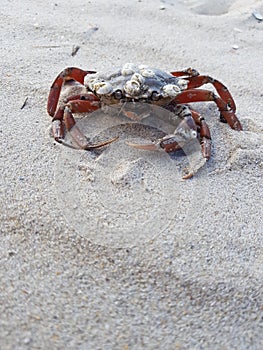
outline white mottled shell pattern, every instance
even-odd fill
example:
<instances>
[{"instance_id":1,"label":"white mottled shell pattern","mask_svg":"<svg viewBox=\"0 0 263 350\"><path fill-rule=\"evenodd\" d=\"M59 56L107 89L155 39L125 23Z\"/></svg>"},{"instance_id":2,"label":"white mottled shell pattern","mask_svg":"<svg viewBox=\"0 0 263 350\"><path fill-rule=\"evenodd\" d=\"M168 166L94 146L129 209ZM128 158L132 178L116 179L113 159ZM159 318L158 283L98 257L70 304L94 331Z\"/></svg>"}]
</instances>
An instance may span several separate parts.
<instances>
[{"instance_id":1,"label":"white mottled shell pattern","mask_svg":"<svg viewBox=\"0 0 263 350\"><path fill-rule=\"evenodd\" d=\"M141 65L137 66L132 63L126 63L122 67L106 73L96 73L87 75L84 80L84 83L87 88L101 98L114 99L114 94L117 90L125 100L150 100L153 93L161 98L171 100L182 91L187 88L188 81L181 78L175 77L171 74L158 69L150 68L145 65Z\"/></svg>"}]
</instances>

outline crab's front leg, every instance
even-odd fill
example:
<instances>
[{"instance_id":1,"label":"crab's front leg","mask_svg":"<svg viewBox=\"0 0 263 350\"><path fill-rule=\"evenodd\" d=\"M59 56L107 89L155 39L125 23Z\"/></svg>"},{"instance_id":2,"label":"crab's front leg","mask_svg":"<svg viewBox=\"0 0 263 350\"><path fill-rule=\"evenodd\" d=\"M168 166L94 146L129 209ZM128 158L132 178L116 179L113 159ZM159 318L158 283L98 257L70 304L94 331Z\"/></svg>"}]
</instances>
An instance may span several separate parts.
<instances>
[{"instance_id":1,"label":"crab's front leg","mask_svg":"<svg viewBox=\"0 0 263 350\"><path fill-rule=\"evenodd\" d=\"M185 106L179 106L171 104L169 106L169 110L174 109L175 114L178 116L178 124L173 134L169 134L158 140L154 143L148 144L141 144L127 143L128 145L138 149L149 150L157 150L162 149L168 153L177 151L181 149L185 149L186 145L192 140L197 138L199 132L200 138L201 150L203 161L201 159L182 179L188 179L192 177L205 163L205 161L209 159L211 155L211 136L209 128L204 119L199 113Z\"/></svg>"},{"instance_id":2,"label":"crab's front leg","mask_svg":"<svg viewBox=\"0 0 263 350\"><path fill-rule=\"evenodd\" d=\"M72 123L67 122L67 115L65 111L66 109L73 113L85 113L91 112L97 110L100 106L99 100L96 96L91 93L84 93L86 94L81 94L68 97L61 106L59 106L52 120L52 125L53 135L56 141L59 142L64 138L64 127L66 124L66 128L69 132L70 128L69 125L76 123L72 114Z\"/></svg>"},{"instance_id":3,"label":"crab's front leg","mask_svg":"<svg viewBox=\"0 0 263 350\"><path fill-rule=\"evenodd\" d=\"M197 137L197 126L200 137L201 150L203 158L208 160L211 156L211 136L209 128L203 117L197 112L191 109L191 115L186 116L179 124L175 130L174 134L168 135L159 140L156 145L158 145L167 152L174 152L182 148L188 142Z\"/></svg>"},{"instance_id":4,"label":"crab's front leg","mask_svg":"<svg viewBox=\"0 0 263 350\"><path fill-rule=\"evenodd\" d=\"M197 137L197 130L199 134L199 141L201 145L201 150L202 158L198 157L195 157L195 161L191 162L190 168L188 169L187 174L183 176L183 179L188 179L192 178L195 173L200 169L211 156L211 136L209 128L203 117L197 112L191 109L190 112L192 114L186 114L183 119L176 128L173 135L168 135L159 141L159 145L167 152L172 152L176 151L181 148L187 153L187 144L193 145L191 141ZM186 111L188 110L186 107Z\"/></svg>"},{"instance_id":5,"label":"crab's front leg","mask_svg":"<svg viewBox=\"0 0 263 350\"><path fill-rule=\"evenodd\" d=\"M197 137L197 125L196 120L197 111L193 118L191 110L185 106L182 106L182 108L179 108L179 114L177 109L176 113L175 113L178 117L178 123L173 134L169 134L158 140L154 143L148 144L139 144L129 143L127 144L135 148L147 150L155 150L162 149L166 151L167 153L176 151L182 149L184 145L188 143L191 140ZM172 106L171 104L170 108L178 108L178 106Z\"/></svg>"},{"instance_id":6,"label":"crab's front leg","mask_svg":"<svg viewBox=\"0 0 263 350\"><path fill-rule=\"evenodd\" d=\"M47 109L48 114L53 117L56 111L62 87L65 81L73 80L78 82L83 85L85 76L88 74L96 73L93 71L85 71L81 69L74 67L70 67L65 69L60 73L58 75L51 86L48 98Z\"/></svg>"},{"instance_id":7,"label":"crab's front leg","mask_svg":"<svg viewBox=\"0 0 263 350\"><path fill-rule=\"evenodd\" d=\"M86 113L91 112L97 110L100 106L99 100L96 96L91 93L87 93L85 94L77 95L69 97L66 102L63 106L58 108L52 121L52 128L54 137L56 141L70 147L83 149L88 150L101 147L106 145L116 140L116 138L109 140L96 144L90 144L88 140L81 130L78 127L74 118L73 113ZM68 131L72 139L73 143L76 147L72 146L64 141L64 128Z\"/></svg>"},{"instance_id":8,"label":"crab's front leg","mask_svg":"<svg viewBox=\"0 0 263 350\"><path fill-rule=\"evenodd\" d=\"M227 104L233 111L234 112L236 111L236 107L235 102L231 94L228 89L224 84L217 80L209 76L205 75L200 75L195 69L189 68L183 71L171 72L171 74L177 77L183 77L183 79L188 80L188 89L192 89L201 87L202 85L207 84L209 83L213 85L222 100L227 103Z\"/></svg>"},{"instance_id":9,"label":"crab's front leg","mask_svg":"<svg viewBox=\"0 0 263 350\"><path fill-rule=\"evenodd\" d=\"M77 147L83 149L89 149L101 147L116 140L116 138L108 141L93 145L89 144L88 140L82 132L77 126L72 113L87 113L96 110L101 106L98 98L94 94L90 93L81 94L68 97L62 106L58 106L59 101L62 88L65 82L72 80L77 82L83 85L85 76L88 74L97 73L94 71L87 71L74 67L70 67L63 70L55 79L50 89L47 106L48 114L53 117L52 122L52 128L54 137L57 142L70 146L64 141L64 128L68 131Z\"/></svg>"}]
</instances>

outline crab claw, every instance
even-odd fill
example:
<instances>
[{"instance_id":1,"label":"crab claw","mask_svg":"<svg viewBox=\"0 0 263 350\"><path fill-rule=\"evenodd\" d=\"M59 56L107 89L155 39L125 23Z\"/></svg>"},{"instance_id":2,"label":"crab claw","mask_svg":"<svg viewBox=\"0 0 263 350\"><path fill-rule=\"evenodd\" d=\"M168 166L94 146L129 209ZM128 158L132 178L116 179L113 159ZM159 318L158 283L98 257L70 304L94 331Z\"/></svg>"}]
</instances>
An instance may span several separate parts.
<instances>
[{"instance_id":1,"label":"crab claw","mask_svg":"<svg viewBox=\"0 0 263 350\"><path fill-rule=\"evenodd\" d=\"M149 144L143 144L125 143L128 145L135 148L140 149L153 151L151 150L158 150L162 149L167 152L174 152L181 149L188 142L193 139L197 137L197 128L195 123L191 115L187 115L180 122L176 128L173 134L169 134L160 139L153 143Z\"/></svg>"}]
</instances>

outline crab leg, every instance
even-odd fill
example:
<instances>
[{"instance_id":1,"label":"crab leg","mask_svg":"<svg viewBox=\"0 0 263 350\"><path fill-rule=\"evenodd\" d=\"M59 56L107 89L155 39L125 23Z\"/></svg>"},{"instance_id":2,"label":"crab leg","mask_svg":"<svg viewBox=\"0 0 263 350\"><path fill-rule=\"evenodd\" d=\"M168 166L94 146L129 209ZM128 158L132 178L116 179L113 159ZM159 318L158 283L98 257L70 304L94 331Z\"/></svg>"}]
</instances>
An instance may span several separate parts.
<instances>
[{"instance_id":1,"label":"crab leg","mask_svg":"<svg viewBox=\"0 0 263 350\"><path fill-rule=\"evenodd\" d=\"M108 144L116 140L116 138L94 145L89 144L87 138L75 124L76 123L72 113L80 113L91 112L98 109L100 106L99 99L94 95L90 93L72 96L68 97L64 106L57 108L58 103L62 87L65 81L74 80L82 84L84 83L84 79L87 74L96 73L93 71L85 71L74 67L70 67L63 70L55 79L51 87L48 99L47 110L49 115L53 117L52 124L52 128L54 137L57 142L67 145L63 139L64 137L64 128L63 121L66 129L69 132L75 144L82 149L87 149L98 148Z\"/></svg>"},{"instance_id":2,"label":"crab leg","mask_svg":"<svg viewBox=\"0 0 263 350\"><path fill-rule=\"evenodd\" d=\"M65 101L65 105L60 107L57 110L53 118L53 122L55 120L62 120L65 106L66 105L68 105L71 109L73 113L76 112L82 113L87 112L91 112L98 109L100 107L99 100L94 94L90 93L82 94L81 94L68 97ZM81 105L79 101L84 101L86 102L81 102ZM78 108L75 107L78 106Z\"/></svg>"},{"instance_id":3,"label":"crab leg","mask_svg":"<svg viewBox=\"0 0 263 350\"><path fill-rule=\"evenodd\" d=\"M205 84L210 83L212 84L223 101L225 101L228 105L233 111L234 113L236 110L236 106L234 100L226 86L224 85L219 81L209 76L197 75L199 76L193 76L186 78L185 79L189 81L188 85L188 89L198 88L199 87Z\"/></svg>"},{"instance_id":4,"label":"crab leg","mask_svg":"<svg viewBox=\"0 0 263 350\"><path fill-rule=\"evenodd\" d=\"M188 117L183 120L179 128L183 126L186 129L195 130L190 120L193 118L194 122L199 128L200 138L201 138L200 142L202 150L202 154L204 158L209 159L211 156L211 136L209 128L203 117L197 112L191 109L191 114L192 118ZM126 143L130 146L138 149L149 150L157 150L161 148L165 150L167 153L176 151L182 149L183 142L178 141L175 130L175 134L167 135L155 143L147 144L142 144Z\"/></svg>"},{"instance_id":5,"label":"crab leg","mask_svg":"<svg viewBox=\"0 0 263 350\"><path fill-rule=\"evenodd\" d=\"M211 136L209 128L207 124L204 119L197 111L191 110L192 116L195 122L199 127L201 129L199 130L200 136L200 141L202 152L203 157L207 159L209 159L211 156Z\"/></svg>"},{"instance_id":6,"label":"crab leg","mask_svg":"<svg viewBox=\"0 0 263 350\"><path fill-rule=\"evenodd\" d=\"M196 70L191 68L190 68L180 71L171 72L172 75L176 77L192 77L200 75L198 74L200 73Z\"/></svg>"},{"instance_id":7,"label":"crab leg","mask_svg":"<svg viewBox=\"0 0 263 350\"><path fill-rule=\"evenodd\" d=\"M176 128L173 134L169 134L158 140L154 143L148 144L142 144L126 143L130 146L138 149L151 150L158 150L162 149L167 153L176 151L182 149L185 144L190 140L197 137L197 130L196 123L193 117L191 112L189 115L184 116Z\"/></svg>"},{"instance_id":8,"label":"crab leg","mask_svg":"<svg viewBox=\"0 0 263 350\"><path fill-rule=\"evenodd\" d=\"M61 90L63 83L67 80L74 80L82 84L84 83L84 77L88 74L96 73L93 71L85 71L78 68L72 67L71 67L64 69L56 78L51 87L48 99L47 107L47 111L49 115L53 117L55 113L57 106Z\"/></svg>"},{"instance_id":9,"label":"crab leg","mask_svg":"<svg viewBox=\"0 0 263 350\"><path fill-rule=\"evenodd\" d=\"M178 104L181 104L195 102L211 101L215 102L220 112L231 128L239 131L242 130L242 126L240 122L236 116L234 112L223 99L219 97L212 92L208 90L200 89L190 89L184 91L176 96L173 101L174 102Z\"/></svg>"},{"instance_id":10,"label":"crab leg","mask_svg":"<svg viewBox=\"0 0 263 350\"><path fill-rule=\"evenodd\" d=\"M77 126L71 110L67 105L64 110L64 114L63 119L65 126L67 130L70 134L74 143L77 144L78 148L85 149L83 150L88 150L102 147L117 140L119 138L118 137L96 144L90 144L87 138ZM79 101L79 105L81 110L85 109L83 108L85 107L81 106L82 102L88 102L86 101ZM62 139L59 140L59 142L64 144L65 145L70 146ZM57 122L57 119L56 121L53 122ZM75 107L77 106L76 104Z\"/></svg>"},{"instance_id":11,"label":"crab leg","mask_svg":"<svg viewBox=\"0 0 263 350\"><path fill-rule=\"evenodd\" d=\"M66 101L65 100L65 105L58 108L52 120L53 135L56 141L61 142L64 136L64 128L62 122L64 118L64 112L66 105L70 109L72 113L80 113L91 112L99 108L100 106L98 98L94 95L90 93L81 94L68 97Z\"/></svg>"}]
</instances>

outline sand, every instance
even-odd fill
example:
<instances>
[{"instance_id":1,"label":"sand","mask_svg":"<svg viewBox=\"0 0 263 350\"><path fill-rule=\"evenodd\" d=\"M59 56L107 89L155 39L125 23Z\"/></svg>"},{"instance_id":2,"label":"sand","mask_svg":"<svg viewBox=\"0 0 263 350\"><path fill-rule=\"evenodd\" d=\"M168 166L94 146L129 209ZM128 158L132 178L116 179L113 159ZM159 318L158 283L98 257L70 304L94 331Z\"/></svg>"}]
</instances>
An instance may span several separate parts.
<instances>
[{"instance_id":1,"label":"sand","mask_svg":"<svg viewBox=\"0 0 263 350\"><path fill-rule=\"evenodd\" d=\"M263 349L262 301L263 279L263 208L263 149L262 90L263 24L252 15L253 10L263 14L262 1L197 1L82 1L76 0L72 6L66 1L27 1L1 0L1 121L0 229L1 233L0 256L0 350L14 349ZM197 153L179 154L171 158L165 153L134 150L126 145L127 140L141 142L152 134L151 125L142 126L104 115L78 118L78 125L92 137L107 137L119 135L120 139L100 152L76 151L54 143L50 134L51 119L46 112L46 102L50 86L55 76L68 65L98 71L121 65L127 61L171 71L191 67L218 79L228 86L237 104L237 114L245 130L238 133L219 121L219 114L214 103L201 103L194 107L205 116L211 130L213 141L212 158L188 181L181 180L184 167L196 161ZM81 47L73 57L72 48Z\"/></svg>"}]
</instances>

